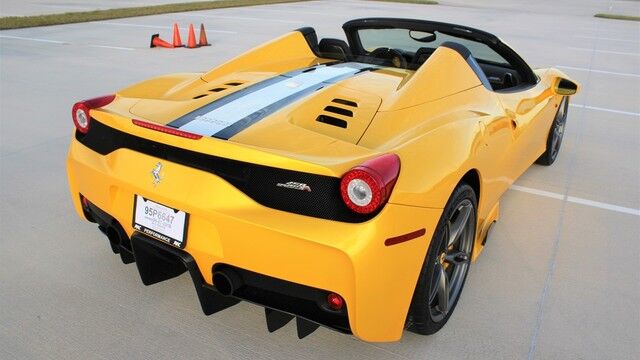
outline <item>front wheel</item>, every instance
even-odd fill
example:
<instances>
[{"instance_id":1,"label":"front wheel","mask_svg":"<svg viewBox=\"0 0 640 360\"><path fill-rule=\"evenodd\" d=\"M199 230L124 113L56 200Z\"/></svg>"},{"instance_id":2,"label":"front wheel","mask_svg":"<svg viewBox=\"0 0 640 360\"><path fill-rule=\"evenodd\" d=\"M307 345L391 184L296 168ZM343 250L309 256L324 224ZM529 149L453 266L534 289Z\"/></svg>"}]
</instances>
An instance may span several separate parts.
<instances>
[{"instance_id":1,"label":"front wheel","mask_svg":"<svg viewBox=\"0 0 640 360\"><path fill-rule=\"evenodd\" d=\"M468 185L463 183L455 189L444 210L433 237L414 293L407 321L408 329L419 334L428 335L435 333L443 327L453 312L461 294L469 268L475 238L477 199L474 190Z\"/></svg>"},{"instance_id":2,"label":"front wheel","mask_svg":"<svg viewBox=\"0 0 640 360\"><path fill-rule=\"evenodd\" d=\"M559 152L563 137L567 118L569 99L566 95L561 101L557 112L549 132L545 151L536 161L537 164L548 166L552 165L555 161Z\"/></svg>"}]
</instances>

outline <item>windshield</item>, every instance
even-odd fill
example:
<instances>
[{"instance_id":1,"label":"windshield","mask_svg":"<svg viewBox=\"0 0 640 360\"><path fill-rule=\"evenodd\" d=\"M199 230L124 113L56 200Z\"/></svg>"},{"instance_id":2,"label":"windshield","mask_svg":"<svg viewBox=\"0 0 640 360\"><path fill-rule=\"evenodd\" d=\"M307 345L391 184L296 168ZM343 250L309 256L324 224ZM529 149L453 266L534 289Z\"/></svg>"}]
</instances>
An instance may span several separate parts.
<instances>
[{"instance_id":1,"label":"windshield","mask_svg":"<svg viewBox=\"0 0 640 360\"><path fill-rule=\"evenodd\" d=\"M483 43L451 35L436 31L432 33L399 28L371 29L364 28L357 31L358 36L365 51L370 54L381 48L387 48L395 50L402 54L410 67L416 67L422 64L435 49L443 43L449 41L457 43L462 45L469 49L474 58L480 62L488 63L505 66L508 66L508 62L501 56L488 46Z\"/></svg>"}]
</instances>

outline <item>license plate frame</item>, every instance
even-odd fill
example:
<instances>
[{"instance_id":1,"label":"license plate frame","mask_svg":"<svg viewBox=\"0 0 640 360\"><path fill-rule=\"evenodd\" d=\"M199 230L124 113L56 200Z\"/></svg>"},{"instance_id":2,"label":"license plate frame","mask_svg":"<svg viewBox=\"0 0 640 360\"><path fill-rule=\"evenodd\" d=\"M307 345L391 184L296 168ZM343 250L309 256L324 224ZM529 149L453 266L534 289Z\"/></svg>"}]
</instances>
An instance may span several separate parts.
<instances>
[{"instance_id":1,"label":"license plate frame","mask_svg":"<svg viewBox=\"0 0 640 360\"><path fill-rule=\"evenodd\" d=\"M134 200L132 225L135 230L176 247L182 249L186 246L189 214L185 212L165 205L149 199L135 193Z\"/></svg>"}]
</instances>

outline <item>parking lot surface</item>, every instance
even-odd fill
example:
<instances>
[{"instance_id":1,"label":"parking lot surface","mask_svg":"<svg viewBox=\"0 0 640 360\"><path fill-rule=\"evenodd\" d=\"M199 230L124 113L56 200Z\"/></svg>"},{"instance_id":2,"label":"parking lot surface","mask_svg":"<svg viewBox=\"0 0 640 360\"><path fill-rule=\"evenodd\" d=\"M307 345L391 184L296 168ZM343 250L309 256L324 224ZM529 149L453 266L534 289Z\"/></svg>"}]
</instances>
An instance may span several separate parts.
<instances>
[{"instance_id":1,"label":"parking lot surface","mask_svg":"<svg viewBox=\"0 0 640 360\"><path fill-rule=\"evenodd\" d=\"M637 359L640 355L640 151L640 23L592 18L593 13L606 12L640 15L640 1L505 1L444 0L436 6L348 0L308 2L205 11L6 31L0 31L0 319L0 359L92 359L97 358L208 359ZM123 265L93 224L79 220L73 211L66 183L65 156L73 127L69 111L74 101L109 93L143 79L167 73L206 70L265 41L302 26L314 26L320 37L344 37L340 27L348 19L373 16L410 17L463 24L492 32L513 46L534 67L556 66L580 82L583 90L572 101L563 147L556 163L550 167L532 166L502 199L502 217L493 230L482 256L473 264L460 302L448 324L438 333L428 338L407 332L399 343L371 344L322 328L303 340L297 340L294 323L270 335L267 331L262 308L245 303L208 317L202 314L190 280L186 275L146 288L140 281L135 265ZM164 39L171 39L171 25L177 21L183 29L190 23L204 23L213 46L199 49L147 49L150 35L159 31ZM52 1L51 7L65 3Z\"/></svg>"}]
</instances>

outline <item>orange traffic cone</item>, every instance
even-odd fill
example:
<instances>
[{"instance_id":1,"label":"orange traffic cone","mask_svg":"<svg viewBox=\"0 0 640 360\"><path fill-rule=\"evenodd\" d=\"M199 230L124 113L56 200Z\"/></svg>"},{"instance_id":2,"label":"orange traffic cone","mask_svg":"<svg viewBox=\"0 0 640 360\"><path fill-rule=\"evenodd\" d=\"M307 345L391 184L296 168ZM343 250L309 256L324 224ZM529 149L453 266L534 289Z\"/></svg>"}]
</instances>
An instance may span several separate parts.
<instances>
[{"instance_id":1,"label":"orange traffic cone","mask_svg":"<svg viewBox=\"0 0 640 360\"><path fill-rule=\"evenodd\" d=\"M159 37L159 34L153 34L151 38L150 46L151 48L158 47L169 48L173 48L175 47L171 44L163 40Z\"/></svg>"},{"instance_id":2,"label":"orange traffic cone","mask_svg":"<svg viewBox=\"0 0 640 360\"><path fill-rule=\"evenodd\" d=\"M187 44L187 48L193 49L191 48L197 48L197 46L195 38L195 33L194 29L193 24L190 24L189 27L188 40Z\"/></svg>"},{"instance_id":3,"label":"orange traffic cone","mask_svg":"<svg viewBox=\"0 0 640 360\"><path fill-rule=\"evenodd\" d=\"M173 47L183 47L183 45L181 39L179 30L178 25L177 23L174 23L173 30Z\"/></svg>"},{"instance_id":4,"label":"orange traffic cone","mask_svg":"<svg viewBox=\"0 0 640 360\"><path fill-rule=\"evenodd\" d=\"M201 23L200 30L199 41L198 46L209 46L212 44L208 43L208 42L204 26L205 25Z\"/></svg>"}]
</instances>

